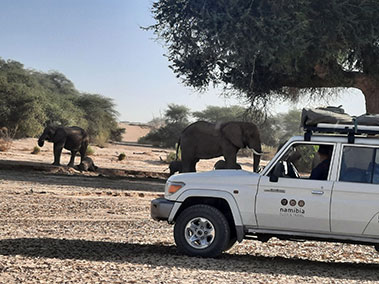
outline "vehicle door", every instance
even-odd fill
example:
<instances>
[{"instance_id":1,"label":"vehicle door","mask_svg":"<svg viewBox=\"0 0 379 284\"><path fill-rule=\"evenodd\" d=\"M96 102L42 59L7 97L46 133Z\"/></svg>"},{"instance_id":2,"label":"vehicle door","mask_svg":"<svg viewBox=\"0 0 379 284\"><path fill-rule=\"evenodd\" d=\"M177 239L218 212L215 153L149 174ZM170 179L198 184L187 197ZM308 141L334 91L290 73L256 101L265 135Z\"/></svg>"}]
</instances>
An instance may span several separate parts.
<instances>
[{"instance_id":1,"label":"vehicle door","mask_svg":"<svg viewBox=\"0 0 379 284\"><path fill-rule=\"evenodd\" d=\"M331 170L327 171L327 180L316 180L310 179L311 172L319 162L317 152L321 144L330 148L330 155L331 163L328 169L332 169L335 145L330 143L312 143L302 142L292 144L288 151L284 153L270 169L268 169L267 174L261 178L256 198L256 217L259 228L296 231L330 232L330 222L329 218L331 191L334 182L330 180Z\"/></svg>"},{"instance_id":2,"label":"vehicle door","mask_svg":"<svg viewBox=\"0 0 379 284\"><path fill-rule=\"evenodd\" d=\"M379 151L378 147L363 145L359 145L345 144L342 149L342 155L339 165L339 173L332 193L331 214L331 229L332 233L345 234L379 236Z\"/></svg>"}]
</instances>

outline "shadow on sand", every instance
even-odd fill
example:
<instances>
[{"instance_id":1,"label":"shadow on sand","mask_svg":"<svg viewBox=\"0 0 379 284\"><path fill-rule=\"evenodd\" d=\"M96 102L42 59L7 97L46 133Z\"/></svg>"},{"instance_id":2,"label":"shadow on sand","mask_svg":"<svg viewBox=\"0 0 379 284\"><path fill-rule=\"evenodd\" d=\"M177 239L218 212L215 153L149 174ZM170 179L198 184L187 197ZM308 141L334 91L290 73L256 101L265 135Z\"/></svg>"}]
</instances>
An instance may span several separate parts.
<instances>
[{"instance_id":1,"label":"shadow on sand","mask_svg":"<svg viewBox=\"0 0 379 284\"><path fill-rule=\"evenodd\" d=\"M164 192L164 187L165 179L159 178L146 177L143 172L137 171L130 171L115 169L100 169L98 176L89 175L85 175L70 168L63 166L55 166L43 163L12 161L0 160L0 179L17 181L34 182L43 184L77 186L85 187L102 188L121 190L132 190L149 191Z\"/></svg>"},{"instance_id":2,"label":"shadow on sand","mask_svg":"<svg viewBox=\"0 0 379 284\"><path fill-rule=\"evenodd\" d=\"M153 266L182 267L186 269L219 270L234 272L297 275L307 277L317 276L320 277L330 277L347 280L378 280L379 271L379 264L356 263L348 262L341 263L325 262L301 259L277 257L270 257L247 255L224 254L220 257L215 259L190 258L186 256L178 254L174 245L155 244L119 243L114 242L75 240L46 238L19 238L17 239L6 239L0 240L0 255L7 256L14 256L19 255L27 257L44 258L71 259L95 261L119 262L125 262L139 264L147 264Z\"/></svg>"}]
</instances>

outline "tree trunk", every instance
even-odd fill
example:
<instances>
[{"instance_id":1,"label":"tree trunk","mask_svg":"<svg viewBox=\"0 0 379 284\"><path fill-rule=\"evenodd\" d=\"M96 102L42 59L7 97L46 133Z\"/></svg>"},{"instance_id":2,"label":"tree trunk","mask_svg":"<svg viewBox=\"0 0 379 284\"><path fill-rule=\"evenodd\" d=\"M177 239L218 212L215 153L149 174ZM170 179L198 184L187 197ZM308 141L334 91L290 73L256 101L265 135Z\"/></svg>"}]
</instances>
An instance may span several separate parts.
<instances>
[{"instance_id":1,"label":"tree trunk","mask_svg":"<svg viewBox=\"0 0 379 284\"><path fill-rule=\"evenodd\" d=\"M364 94L366 105L366 112L369 114L379 114L379 79L370 76L364 75L363 75L356 79L356 82L355 87L359 88L362 92Z\"/></svg>"}]
</instances>

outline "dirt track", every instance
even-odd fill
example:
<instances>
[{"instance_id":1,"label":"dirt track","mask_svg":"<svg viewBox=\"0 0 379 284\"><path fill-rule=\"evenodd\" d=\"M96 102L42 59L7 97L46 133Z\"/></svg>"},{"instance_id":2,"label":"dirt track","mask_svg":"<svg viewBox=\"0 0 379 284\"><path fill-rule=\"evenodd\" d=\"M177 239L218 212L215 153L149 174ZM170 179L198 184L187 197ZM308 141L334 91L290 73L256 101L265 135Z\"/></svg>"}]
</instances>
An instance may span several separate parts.
<instances>
[{"instance_id":1,"label":"dirt track","mask_svg":"<svg viewBox=\"0 0 379 284\"><path fill-rule=\"evenodd\" d=\"M244 241L218 259L205 259L191 258L177 254L172 236L172 227L164 222L158 223L149 218L149 202L159 193L136 191L131 191L109 182L109 179L98 177L95 183L91 177L86 178L0 170L0 283L198 283L202 281L206 283L217 283L318 282L334 283L339 282L370 282L379 280L379 255L372 247L311 242L299 243L271 240L267 244L251 241ZM116 182L123 184L122 180Z\"/></svg>"}]
</instances>

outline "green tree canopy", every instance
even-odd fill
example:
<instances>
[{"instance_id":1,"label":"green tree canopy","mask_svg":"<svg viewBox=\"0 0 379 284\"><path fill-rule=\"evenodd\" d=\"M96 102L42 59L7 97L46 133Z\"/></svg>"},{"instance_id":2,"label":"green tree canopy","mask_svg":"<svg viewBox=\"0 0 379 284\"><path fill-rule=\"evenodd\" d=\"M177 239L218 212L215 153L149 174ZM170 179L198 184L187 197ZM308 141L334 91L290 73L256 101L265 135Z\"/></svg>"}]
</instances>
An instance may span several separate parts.
<instances>
[{"instance_id":1,"label":"green tree canopy","mask_svg":"<svg viewBox=\"0 0 379 284\"><path fill-rule=\"evenodd\" d=\"M44 73L26 69L21 63L11 60L5 61L0 58L0 127L6 126L12 135L17 138L38 136L42 132L44 127L48 125L78 126L82 127L88 131L92 140L96 142L104 142L109 139L114 139L121 136L121 132L117 125L117 113L115 110L115 106L111 99L99 95L87 94L83 94L76 90L73 83L62 74L56 71L48 73Z\"/></svg>"},{"instance_id":2,"label":"green tree canopy","mask_svg":"<svg viewBox=\"0 0 379 284\"><path fill-rule=\"evenodd\" d=\"M231 89L248 97L255 106L265 106L272 98L297 98L303 91L312 92L326 88L354 87L362 91L366 100L366 111L379 114L379 2L375 0L198 0L158 0L153 5L152 11L157 24L150 27L168 48L168 58L171 63L171 67L178 77L182 78L185 84L201 90L207 87L210 83L223 85L226 90Z\"/></svg>"},{"instance_id":3,"label":"green tree canopy","mask_svg":"<svg viewBox=\"0 0 379 284\"><path fill-rule=\"evenodd\" d=\"M292 109L287 112L288 113L283 113L279 114L275 117L277 121L278 128L278 132L279 142L281 143L285 142L293 136L295 135L299 135L302 133L300 125L301 117L301 110L296 109Z\"/></svg>"},{"instance_id":4,"label":"green tree canopy","mask_svg":"<svg viewBox=\"0 0 379 284\"><path fill-rule=\"evenodd\" d=\"M139 143L147 143L152 144L156 146L167 147L174 147L177 142L182 131L189 123L190 110L186 106L173 104L169 104L164 117L165 125L159 128L153 130L145 136L139 139Z\"/></svg>"},{"instance_id":5,"label":"green tree canopy","mask_svg":"<svg viewBox=\"0 0 379 284\"><path fill-rule=\"evenodd\" d=\"M116 118L118 114L116 110L113 101L100 95L96 94L82 94L75 99L76 104L84 111L84 117L87 123L87 127L86 127L88 135L93 138L91 140L99 144L104 144L112 136L111 134L117 130L118 126Z\"/></svg>"},{"instance_id":6,"label":"green tree canopy","mask_svg":"<svg viewBox=\"0 0 379 284\"><path fill-rule=\"evenodd\" d=\"M222 122L231 121L240 121L249 120L248 114L246 109L240 106L236 105L228 107L211 106L207 106L205 110L201 111L193 112L192 115L198 120L202 120L210 122L219 122L224 121Z\"/></svg>"},{"instance_id":7,"label":"green tree canopy","mask_svg":"<svg viewBox=\"0 0 379 284\"><path fill-rule=\"evenodd\" d=\"M189 118L190 112L189 108L183 105L172 104L168 104L168 108L165 112L165 122L168 124L177 123L184 124L188 124L189 122Z\"/></svg>"}]
</instances>

